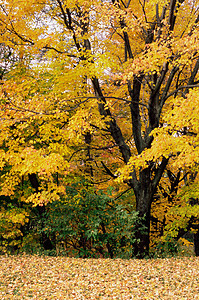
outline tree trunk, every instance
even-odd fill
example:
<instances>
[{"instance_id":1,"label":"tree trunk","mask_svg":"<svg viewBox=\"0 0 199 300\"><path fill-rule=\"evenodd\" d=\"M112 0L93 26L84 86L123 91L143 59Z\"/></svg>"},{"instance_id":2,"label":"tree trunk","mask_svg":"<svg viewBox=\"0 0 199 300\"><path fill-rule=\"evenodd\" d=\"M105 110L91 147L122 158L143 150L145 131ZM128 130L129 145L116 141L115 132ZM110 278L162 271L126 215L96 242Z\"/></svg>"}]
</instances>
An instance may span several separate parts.
<instances>
[{"instance_id":1,"label":"tree trunk","mask_svg":"<svg viewBox=\"0 0 199 300\"><path fill-rule=\"evenodd\" d=\"M141 259L149 255L149 251L150 231L150 208L148 208L148 212L142 213L144 212L139 211L139 217L144 217L143 221L137 223L135 228L136 232L135 234L136 240L135 244L133 246L133 257L135 257Z\"/></svg>"},{"instance_id":2,"label":"tree trunk","mask_svg":"<svg viewBox=\"0 0 199 300\"><path fill-rule=\"evenodd\" d=\"M194 235L194 247L195 255L198 256L199 256L199 228L198 230Z\"/></svg>"},{"instance_id":3,"label":"tree trunk","mask_svg":"<svg viewBox=\"0 0 199 300\"><path fill-rule=\"evenodd\" d=\"M42 232L41 239L42 246L43 246L45 250L51 250L55 248L52 243L50 239L45 232ZM34 188L36 193L40 192L39 191L39 183L37 177L35 173L31 173L33 174L28 174L29 179L32 187ZM45 206L39 206L39 205L35 208L37 208L39 215L40 218L42 219L44 216L45 210ZM43 220L41 223L42 228L43 230Z\"/></svg>"},{"instance_id":4,"label":"tree trunk","mask_svg":"<svg viewBox=\"0 0 199 300\"><path fill-rule=\"evenodd\" d=\"M138 220L135 229L136 244L134 245L133 246L133 253L135 257L139 258L143 258L149 255L150 230L150 219L151 205L153 197L153 193L152 184L150 178L150 172L151 172L150 168L149 168L140 172L140 178L139 183L135 191L136 201L136 210L139 214L138 215L141 219Z\"/></svg>"}]
</instances>

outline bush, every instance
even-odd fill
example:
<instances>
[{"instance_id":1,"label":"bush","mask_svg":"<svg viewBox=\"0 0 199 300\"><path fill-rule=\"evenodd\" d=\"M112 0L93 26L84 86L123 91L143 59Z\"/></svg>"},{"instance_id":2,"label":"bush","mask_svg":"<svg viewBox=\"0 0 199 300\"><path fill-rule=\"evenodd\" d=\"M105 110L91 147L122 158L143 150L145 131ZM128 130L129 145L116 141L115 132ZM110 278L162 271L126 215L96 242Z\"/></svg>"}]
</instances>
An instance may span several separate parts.
<instances>
[{"instance_id":1,"label":"bush","mask_svg":"<svg viewBox=\"0 0 199 300\"><path fill-rule=\"evenodd\" d=\"M164 241L163 240L158 243L157 244L157 245L152 248L151 251L150 255L153 257L159 257L163 258L168 257L177 256L179 252L179 245L178 241L173 238L169 237L166 237Z\"/></svg>"},{"instance_id":2,"label":"bush","mask_svg":"<svg viewBox=\"0 0 199 300\"><path fill-rule=\"evenodd\" d=\"M76 185L67 188L67 197L61 201L56 201L50 204L43 218L44 227L41 230L50 237L56 247L57 253L60 254L64 253L71 256L80 257L108 257L112 258L114 257L129 258L133 256L133 251L132 246L135 242L135 235L134 224L140 222L141 227L141 220L138 220L138 215L133 209L131 205L123 205L118 203L101 191L97 193L91 188L83 186L79 192Z\"/></svg>"},{"instance_id":3,"label":"bush","mask_svg":"<svg viewBox=\"0 0 199 300\"><path fill-rule=\"evenodd\" d=\"M95 191L87 182L79 182L65 188L67 196L59 201L55 201L44 207L31 207L31 205L20 203L20 207L16 199L14 204L8 199L1 207L0 230L0 249L1 253L23 253L54 255L63 255L86 258L92 257L129 258L133 256L133 246L136 242L135 233L135 225L143 228L141 219L135 211L133 206L129 204L122 204L111 197L110 192ZM50 247L45 247L45 242L50 243ZM122 203L126 202L119 199Z\"/></svg>"}]
</instances>

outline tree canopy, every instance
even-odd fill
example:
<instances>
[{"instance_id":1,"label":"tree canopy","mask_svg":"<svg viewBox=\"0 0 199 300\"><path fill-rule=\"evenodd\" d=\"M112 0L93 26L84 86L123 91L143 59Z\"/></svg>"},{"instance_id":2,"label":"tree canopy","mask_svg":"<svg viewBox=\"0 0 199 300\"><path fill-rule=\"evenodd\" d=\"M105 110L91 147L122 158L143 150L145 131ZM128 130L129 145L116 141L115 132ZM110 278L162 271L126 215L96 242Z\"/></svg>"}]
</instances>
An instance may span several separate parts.
<instances>
[{"instance_id":1,"label":"tree canopy","mask_svg":"<svg viewBox=\"0 0 199 300\"><path fill-rule=\"evenodd\" d=\"M174 174L179 172L177 184L180 188L190 186L190 195L185 202L189 205L190 198L198 199L197 193L199 156L198 149L199 120L198 115L199 60L198 55L198 1L179 0L163 1L159 0L127 1L117 0L103 1L63 0L27 1L8 0L0 4L1 86L0 134L1 150L1 195L18 198L21 202L43 207L54 201L59 201L66 196L66 187L79 178L85 177L91 185L105 190L111 184L119 194L130 188L134 193L131 201L143 222L143 226L136 224L136 241L132 246L137 257L142 257L149 252L151 208L164 181L168 176L168 170Z\"/></svg>"}]
</instances>

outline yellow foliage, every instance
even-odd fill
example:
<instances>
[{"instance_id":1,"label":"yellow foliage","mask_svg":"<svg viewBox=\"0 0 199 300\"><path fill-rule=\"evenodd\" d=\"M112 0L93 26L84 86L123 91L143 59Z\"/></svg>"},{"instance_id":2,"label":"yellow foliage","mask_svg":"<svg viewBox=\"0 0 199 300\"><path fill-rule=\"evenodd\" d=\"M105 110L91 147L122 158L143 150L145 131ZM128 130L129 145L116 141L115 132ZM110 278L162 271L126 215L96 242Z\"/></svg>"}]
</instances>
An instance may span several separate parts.
<instances>
[{"instance_id":1,"label":"yellow foliage","mask_svg":"<svg viewBox=\"0 0 199 300\"><path fill-rule=\"evenodd\" d=\"M16 245L20 243L21 242L15 239L17 239L21 236L23 235L21 230L21 226L24 226L29 220L29 216L28 212L24 209L16 208L12 208L8 210L6 210L2 207L1 206L0 213L0 231L1 239L4 238L1 241L0 248L1 252L5 247L5 252L8 245L13 245L14 242Z\"/></svg>"},{"instance_id":2,"label":"yellow foliage","mask_svg":"<svg viewBox=\"0 0 199 300\"><path fill-rule=\"evenodd\" d=\"M0 195L17 196L25 202L36 205L44 205L60 198L64 193L64 186L73 178L87 176L93 184L100 183L102 188L106 188L110 183L116 186L125 183L120 190L124 190L126 182L134 191L137 205L136 209L142 210L141 215L150 214L150 209L167 166L177 170L182 169L198 171L199 159L198 148L199 136L198 51L199 47L197 14L199 1L176 1L173 9L170 1L103 1L66 0L62 1L39 0L27 1L8 0L0 6L0 43L10 50L8 57L0 57L3 70L1 75L0 94L0 139L1 151L0 166L1 170ZM30 174L35 174L38 181L37 186L27 184ZM159 212L169 210L169 205L162 198ZM175 227L182 226L180 218ZM112 183L117 176L118 182ZM143 205L142 201L148 202Z\"/></svg>"}]
</instances>

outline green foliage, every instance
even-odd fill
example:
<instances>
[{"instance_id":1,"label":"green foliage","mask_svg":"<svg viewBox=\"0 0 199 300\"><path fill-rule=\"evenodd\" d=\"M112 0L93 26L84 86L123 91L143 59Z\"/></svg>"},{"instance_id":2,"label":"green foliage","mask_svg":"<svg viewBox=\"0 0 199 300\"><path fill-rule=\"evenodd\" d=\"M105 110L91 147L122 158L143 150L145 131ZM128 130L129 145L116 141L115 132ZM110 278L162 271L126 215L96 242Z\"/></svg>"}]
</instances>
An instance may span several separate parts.
<instances>
[{"instance_id":1,"label":"green foliage","mask_svg":"<svg viewBox=\"0 0 199 300\"><path fill-rule=\"evenodd\" d=\"M66 186L66 196L61 198L61 200L49 203L45 206L39 206L33 207L16 199L12 200L10 197L2 198L1 204L0 227L0 249L1 253L24 253L54 255L66 255L76 257L92 257L129 258L133 256L133 247L136 242L136 228L145 231L142 220L135 211L133 205L127 203L121 198L114 200L112 194L114 188L109 188L106 193L101 191L97 191L84 180ZM44 239L49 239L52 244L52 248L46 250L43 244Z\"/></svg>"},{"instance_id":2,"label":"green foliage","mask_svg":"<svg viewBox=\"0 0 199 300\"><path fill-rule=\"evenodd\" d=\"M23 228L25 225L29 220L29 213L23 208L18 206L17 204L17 200L15 199L10 199L10 197L2 197L1 195L0 200L0 253L11 253L19 247L20 247L22 240L23 232Z\"/></svg>"},{"instance_id":3,"label":"green foliage","mask_svg":"<svg viewBox=\"0 0 199 300\"><path fill-rule=\"evenodd\" d=\"M159 243L153 248L151 250L150 256L153 257L163 257L161 258L177 256L180 250L179 248L179 244L177 240L170 238L172 237L165 237L167 238L163 241L159 241Z\"/></svg>"},{"instance_id":4,"label":"green foliage","mask_svg":"<svg viewBox=\"0 0 199 300\"><path fill-rule=\"evenodd\" d=\"M75 185L71 187L67 187L67 198L49 204L48 209L43 218L44 225L42 231L46 233L57 246L59 252L64 249L68 255L72 255L78 257L118 257L129 258L133 256L132 246L135 242L135 232L134 227L135 223L140 222L138 215L132 208L130 205L126 206L118 203L101 191L97 192L85 186L78 192Z\"/></svg>"}]
</instances>

